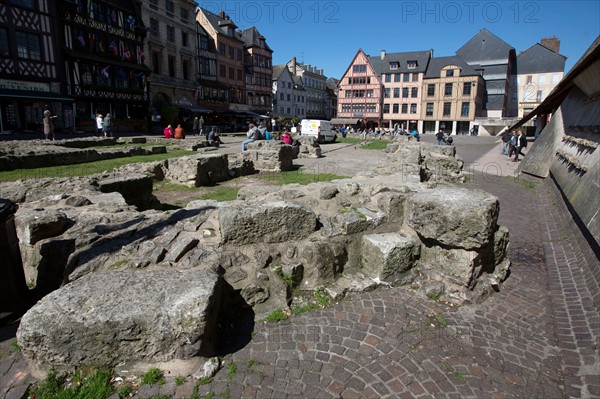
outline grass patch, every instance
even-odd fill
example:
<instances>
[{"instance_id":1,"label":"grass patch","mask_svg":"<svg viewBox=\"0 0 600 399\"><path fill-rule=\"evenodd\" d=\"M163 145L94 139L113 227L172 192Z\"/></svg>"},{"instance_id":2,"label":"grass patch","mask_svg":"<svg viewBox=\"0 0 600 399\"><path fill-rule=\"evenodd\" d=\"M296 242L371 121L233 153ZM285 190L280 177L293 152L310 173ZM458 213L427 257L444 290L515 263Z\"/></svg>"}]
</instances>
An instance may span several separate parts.
<instances>
[{"instance_id":1,"label":"grass patch","mask_svg":"<svg viewBox=\"0 0 600 399\"><path fill-rule=\"evenodd\" d=\"M174 183L166 180L161 181L155 181L153 184L153 191L170 191L168 192L175 191L195 191L199 189L195 187L190 187L186 185Z\"/></svg>"},{"instance_id":2,"label":"grass patch","mask_svg":"<svg viewBox=\"0 0 600 399\"><path fill-rule=\"evenodd\" d=\"M315 171L305 170L297 170L293 171L275 172L265 174L259 178L271 181L271 183L279 185L294 184L307 185L316 182L328 182L334 180L347 178L347 176L336 175L335 173L319 173ZM336 167L334 164L331 168L331 172L335 172ZM323 171L328 171L326 165Z\"/></svg>"},{"instance_id":3,"label":"grass patch","mask_svg":"<svg viewBox=\"0 0 600 399\"><path fill-rule=\"evenodd\" d=\"M430 294L426 296L428 297L428 298L432 300L438 302L440 298L440 294Z\"/></svg>"},{"instance_id":4,"label":"grass patch","mask_svg":"<svg viewBox=\"0 0 600 399\"><path fill-rule=\"evenodd\" d=\"M184 384L186 380L187 379L183 376L177 376L175 380L176 386L180 386Z\"/></svg>"},{"instance_id":5,"label":"grass patch","mask_svg":"<svg viewBox=\"0 0 600 399\"><path fill-rule=\"evenodd\" d=\"M221 392L220 397L223 399L229 399L231 394L229 388L228 388Z\"/></svg>"},{"instance_id":6,"label":"grass patch","mask_svg":"<svg viewBox=\"0 0 600 399\"><path fill-rule=\"evenodd\" d=\"M386 149L388 144L390 144L391 143L385 140L373 140L375 141L370 141L370 142L361 146L361 149L372 150L382 150Z\"/></svg>"},{"instance_id":7,"label":"grass patch","mask_svg":"<svg viewBox=\"0 0 600 399\"><path fill-rule=\"evenodd\" d=\"M142 378L142 384L157 384L161 385L165 384L164 374L160 369L156 368L151 368L146 372Z\"/></svg>"},{"instance_id":8,"label":"grass patch","mask_svg":"<svg viewBox=\"0 0 600 399\"><path fill-rule=\"evenodd\" d=\"M112 159L79 164L48 167L29 169L19 169L11 171L4 171L0 173L0 182L8 182L23 179L58 178L85 176L104 172L130 164L158 161L195 154L198 152L185 150L177 150L164 154L158 154L135 156Z\"/></svg>"},{"instance_id":9,"label":"grass patch","mask_svg":"<svg viewBox=\"0 0 600 399\"><path fill-rule=\"evenodd\" d=\"M319 307L314 304L310 303L309 304L302 306L295 307L292 311L293 316L294 315L297 315L305 313L318 309Z\"/></svg>"},{"instance_id":10,"label":"grass patch","mask_svg":"<svg viewBox=\"0 0 600 399\"><path fill-rule=\"evenodd\" d=\"M282 321L287 320L289 316L281 309L277 309L272 312L266 317L266 321L271 322L278 322Z\"/></svg>"},{"instance_id":11,"label":"grass patch","mask_svg":"<svg viewBox=\"0 0 600 399\"><path fill-rule=\"evenodd\" d=\"M434 316L435 319L439 326L443 327L443 328L447 327L448 324L444 316L440 313L436 313Z\"/></svg>"},{"instance_id":12,"label":"grass patch","mask_svg":"<svg viewBox=\"0 0 600 399\"><path fill-rule=\"evenodd\" d=\"M221 202L230 201L236 200L239 189L238 187L217 186L219 187L212 188L206 193L200 196L200 200L213 200Z\"/></svg>"},{"instance_id":13,"label":"grass patch","mask_svg":"<svg viewBox=\"0 0 600 399\"><path fill-rule=\"evenodd\" d=\"M351 144L355 144L359 143L364 142L364 140L360 138L348 137L344 138L338 137L338 138L337 142L342 143Z\"/></svg>"},{"instance_id":14,"label":"grass patch","mask_svg":"<svg viewBox=\"0 0 600 399\"><path fill-rule=\"evenodd\" d=\"M52 369L41 383L31 389L30 394L37 399L103 399L112 395L113 389L110 383L111 377L111 373L107 370L101 369L85 371L79 371L70 378L59 376L56 370Z\"/></svg>"},{"instance_id":15,"label":"grass patch","mask_svg":"<svg viewBox=\"0 0 600 399\"><path fill-rule=\"evenodd\" d=\"M206 385L211 383L212 381L212 377L210 376L204 376L200 378L199 377L197 384L198 385Z\"/></svg>"},{"instance_id":16,"label":"grass patch","mask_svg":"<svg viewBox=\"0 0 600 399\"><path fill-rule=\"evenodd\" d=\"M314 297L317 302L318 305L323 308L327 307L331 304L332 300L332 298L323 290L316 290L314 293Z\"/></svg>"},{"instance_id":17,"label":"grass patch","mask_svg":"<svg viewBox=\"0 0 600 399\"><path fill-rule=\"evenodd\" d=\"M237 371L237 365L236 367L235 363L229 363L227 367L227 376L228 382L231 382L235 376Z\"/></svg>"},{"instance_id":18,"label":"grass patch","mask_svg":"<svg viewBox=\"0 0 600 399\"><path fill-rule=\"evenodd\" d=\"M133 392L133 390L131 386L127 385L123 385L118 391L118 395L120 399L124 399L130 397L130 396Z\"/></svg>"}]
</instances>

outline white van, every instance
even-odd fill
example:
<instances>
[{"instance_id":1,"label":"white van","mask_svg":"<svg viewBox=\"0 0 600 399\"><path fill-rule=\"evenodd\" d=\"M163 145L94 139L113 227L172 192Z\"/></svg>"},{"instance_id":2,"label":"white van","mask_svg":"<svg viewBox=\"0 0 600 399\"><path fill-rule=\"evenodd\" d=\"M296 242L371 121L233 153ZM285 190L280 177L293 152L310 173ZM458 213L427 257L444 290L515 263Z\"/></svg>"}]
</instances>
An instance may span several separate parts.
<instances>
[{"instance_id":1,"label":"white van","mask_svg":"<svg viewBox=\"0 0 600 399\"><path fill-rule=\"evenodd\" d=\"M329 142L335 142L336 138L336 132L331 129L330 121L322 120L302 120L301 125L301 129L300 134L306 136L311 136L316 137L318 143Z\"/></svg>"}]
</instances>

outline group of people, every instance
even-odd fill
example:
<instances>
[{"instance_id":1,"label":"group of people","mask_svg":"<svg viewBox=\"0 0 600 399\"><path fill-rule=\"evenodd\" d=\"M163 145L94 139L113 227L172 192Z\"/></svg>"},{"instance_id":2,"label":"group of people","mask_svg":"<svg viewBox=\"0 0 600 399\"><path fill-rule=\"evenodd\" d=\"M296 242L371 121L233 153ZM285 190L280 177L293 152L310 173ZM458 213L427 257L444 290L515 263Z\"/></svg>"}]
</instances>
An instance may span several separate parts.
<instances>
[{"instance_id":1,"label":"group of people","mask_svg":"<svg viewBox=\"0 0 600 399\"><path fill-rule=\"evenodd\" d=\"M524 155L522 149L527 147L528 142L526 137L521 130L509 132L508 129L502 134L502 140L504 144L502 151L502 155L507 155L509 159L514 155L513 162L518 162L519 154Z\"/></svg>"},{"instance_id":2,"label":"group of people","mask_svg":"<svg viewBox=\"0 0 600 399\"><path fill-rule=\"evenodd\" d=\"M186 135L183 127L179 123L175 129L169 124L163 131L164 136L168 139L185 139ZM198 136L204 134L204 119L201 117L195 117L192 126L192 130L194 135ZM218 146L224 144L220 138L214 126L210 131L207 132L206 136L206 140L215 142Z\"/></svg>"},{"instance_id":3,"label":"group of people","mask_svg":"<svg viewBox=\"0 0 600 399\"><path fill-rule=\"evenodd\" d=\"M185 133L183 128L180 123L179 125L178 123L177 128L173 129L171 124L170 126L170 123L163 131L165 138L172 139L184 139L185 137Z\"/></svg>"},{"instance_id":4,"label":"group of people","mask_svg":"<svg viewBox=\"0 0 600 399\"><path fill-rule=\"evenodd\" d=\"M246 133L247 139L242 142L242 152L247 151L247 145L257 140L281 140L286 144L293 145L294 141L288 130L284 128L282 132L275 134L269 131L263 122L260 122L257 127L254 123L250 123L248 131Z\"/></svg>"},{"instance_id":5,"label":"group of people","mask_svg":"<svg viewBox=\"0 0 600 399\"><path fill-rule=\"evenodd\" d=\"M96 114L97 136L100 137L112 137L113 125L112 117L110 113L108 113L104 117L101 113Z\"/></svg>"},{"instance_id":6,"label":"group of people","mask_svg":"<svg viewBox=\"0 0 600 399\"><path fill-rule=\"evenodd\" d=\"M452 137L442 130L440 129L436 135L436 137L438 145L452 145L453 141Z\"/></svg>"}]
</instances>

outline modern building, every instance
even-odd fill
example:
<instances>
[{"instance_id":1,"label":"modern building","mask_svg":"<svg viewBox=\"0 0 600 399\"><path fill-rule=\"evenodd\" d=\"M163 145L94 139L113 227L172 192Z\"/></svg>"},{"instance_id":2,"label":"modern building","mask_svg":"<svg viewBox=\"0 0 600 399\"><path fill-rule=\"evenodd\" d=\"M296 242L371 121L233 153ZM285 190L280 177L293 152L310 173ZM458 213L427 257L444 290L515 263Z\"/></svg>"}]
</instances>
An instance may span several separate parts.
<instances>
[{"instance_id":1,"label":"modern building","mask_svg":"<svg viewBox=\"0 0 600 399\"><path fill-rule=\"evenodd\" d=\"M560 42L555 38L548 38L541 41L548 43L549 39L553 40L553 46L554 50L539 43L535 44L526 50L517 55L518 117L522 118L539 106L563 78L566 57L558 53L560 46ZM535 134L535 122L532 121L525 125L530 135Z\"/></svg>"},{"instance_id":2,"label":"modern building","mask_svg":"<svg viewBox=\"0 0 600 399\"><path fill-rule=\"evenodd\" d=\"M475 122L480 134L496 135L514 122L517 115L517 103L516 94L512 93L517 90L516 75L516 54L514 48L490 32L486 29L482 29L455 53L482 75L485 85L482 114Z\"/></svg>"},{"instance_id":3,"label":"modern building","mask_svg":"<svg viewBox=\"0 0 600 399\"><path fill-rule=\"evenodd\" d=\"M420 118L423 122L423 133L434 133L441 130L451 134L467 134L473 126L475 118L481 116L485 84L481 75L458 56L431 58L423 81L422 92L422 102Z\"/></svg>"},{"instance_id":4,"label":"modern building","mask_svg":"<svg viewBox=\"0 0 600 399\"><path fill-rule=\"evenodd\" d=\"M189 0L149 0L142 3L142 16L144 23L150 30L144 48L144 52L147 56L146 62L152 70L150 89L151 110L154 120L158 121L158 115L162 115L162 124L168 124L175 123L174 119L181 121L190 121L193 112L200 110L196 103L197 37L196 21L194 17L196 5L195 1ZM179 112L175 115L165 107L177 107Z\"/></svg>"},{"instance_id":5,"label":"modern building","mask_svg":"<svg viewBox=\"0 0 600 399\"><path fill-rule=\"evenodd\" d=\"M143 48L147 32L141 17L141 2L133 0L115 0L95 1L76 0L61 2L59 20L63 43L64 62L66 73L67 94L75 99L75 126L77 130L95 131L95 113L112 113L115 131L141 131L146 129L149 110L149 99L146 79L150 69L144 64L145 59Z\"/></svg>"},{"instance_id":6,"label":"modern building","mask_svg":"<svg viewBox=\"0 0 600 399\"><path fill-rule=\"evenodd\" d=\"M396 123L405 129L411 131L415 129L422 132L423 126L420 118L423 80L428 67L429 60L434 50L413 52L391 53L382 50L380 56L368 58L383 86L383 104L381 125L385 128L392 128Z\"/></svg>"},{"instance_id":7,"label":"modern building","mask_svg":"<svg viewBox=\"0 0 600 399\"><path fill-rule=\"evenodd\" d=\"M267 45L265 37L254 27L251 27L239 32L240 39L245 43L245 70L246 96L250 111L262 115L271 114L273 101L272 94L272 79L273 75L272 56L273 50Z\"/></svg>"},{"instance_id":8,"label":"modern building","mask_svg":"<svg viewBox=\"0 0 600 399\"><path fill-rule=\"evenodd\" d=\"M62 32L62 28L57 25L57 16L58 8L53 0L39 0L37 1L9 1L0 3L0 132L7 131L41 130L43 110L49 110L58 117L55 123L57 129L70 129L74 126L73 107L73 98L67 95L67 90L65 74L67 70L63 61L58 32Z\"/></svg>"},{"instance_id":9,"label":"modern building","mask_svg":"<svg viewBox=\"0 0 600 399\"><path fill-rule=\"evenodd\" d=\"M326 105L326 83L327 77L324 75L323 70L309 64L298 63L295 56L287 65L293 75L301 78L303 87L305 91L306 103L306 118L311 119L326 119L325 111Z\"/></svg>"},{"instance_id":10,"label":"modern building","mask_svg":"<svg viewBox=\"0 0 600 399\"><path fill-rule=\"evenodd\" d=\"M347 125L380 126L382 122L382 85L379 79L377 72L371 64L369 57L365 54L363 50L359 49L355 55L347 69L340 79L338 86L338 114L334 124Z\"/></svg>"}]
</instances>

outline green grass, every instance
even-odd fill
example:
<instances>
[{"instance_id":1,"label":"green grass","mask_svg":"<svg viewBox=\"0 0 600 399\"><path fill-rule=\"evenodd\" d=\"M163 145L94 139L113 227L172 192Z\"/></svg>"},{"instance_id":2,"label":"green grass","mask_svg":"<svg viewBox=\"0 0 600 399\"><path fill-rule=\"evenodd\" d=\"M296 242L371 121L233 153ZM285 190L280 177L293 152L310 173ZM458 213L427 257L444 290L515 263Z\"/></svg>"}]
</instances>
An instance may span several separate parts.
<instances>
[{"instance_id":1,"label":"green grass","mask_svg":"<svg viewBox=\"0 0 600 399\"><path fill-rule=\"evenodd\" d=\"M231 382L235 376L237 371L237 365L236 367L235 363L229 363L227 367L227 376L228 382Z\"/></svg>"},{"instance_id":2,"label":"green grass","mask_svg":"<svg viewBox=\"0 0 600 399\"><path fill-rule=\"evenodd\" d=\"M204 376L200 378L199 377L197 385L206 385L211 383L212 381L212 377L210 376Z\"/></svg>"},{"instance_id":3,"label":"green grass","mask_svg":"<svg viewBox=\"0 0 600 399\"><path fill-rule=\"evenodd\" d=\"M123 385L120 389L119 387L118 394L119 398L124 399L130 397L130 396L133 392L133 390L131 386L127 385Z\"/></svg>"},{"instance_id":4,"label":"green grass","mask_svg":"<svg viewBox=\"0 0 600 399\"><path fill-rule=\"evenodd\" d=\"M446 328L448 324L444 316L440 313L436 313L434 316L435 319L439 326Z\"/></svg>"},{"instance_id":5,"label":"green grass","mask_svg":"<svg viewBox=\"0 0 600 399\"><path fill-rule=\"evenodd\" d=\"M63 376L59 376L56 370L52 369L48 374L46 378L36 386L31 389L30 394L37 399L104 399L112 395L113 389L110 383L111 379L111 373L107 370L100 369L87 371L81 371L77 372L69 379Z\"/></svg>"},{"instance_id":6,"label":"green grass","mask_svg":"<svg viewBox=\"0 0 600 399\"><path fill-rule=\"evenodd\" d=\"M344 138L338 137L337 142L342 143L351 144L355 144L363 142L364 140L360 138L348 137Z\"/></svg>"},{"instance_id":7,"label":"green grass","mask_svg":"<svg viewBox=\"0 0 600 399\"><path fill-rule=\"evenodd\" d=\"M283 321L288 319L288 315L281 309L277 309L272 312L266 317L266 321L271 322L278 322Z\"/></svg>"},{"instance_id":8,"label":"green grass","mask_svg":"<svg viewBox=\"0 0 600 399\"><path fill-rule=\"evenodd\" d=\"M157 154L127 157L97 161L87 163L70 165L47 167L31 169L19 169L11 171L4 171L0 172L0 182L4 182L15 181L21 179L58 178L82 176L90 175L112 170L119 167L130 164L156 161L196 154L198 152L186 150L178 150L164 154Z\"/></svg>"},{"instance_id":9,"label":"green grass","mask_svg":"<svg viewBox=\"0 0 600 399\"><path fill-rule=\"evenodd\" d=\"M236 200L239 189L238 187L216 186L218 187L208 189L208 192L200 196L200 199L205 200L213 200L221 202L230 201Z\"/></svg>"},{"instance_id":10,"label":"green grass","mask_svg":"<svg viewBox=\"0 0 600 399\"><path fill-rule=\"evenodd\" d=\"M432 300L438 302L440 298L440 294L431 294L426 296L428 297L428 298Z\"/></svg>"},{"instance_id":11,"label":"green grass","mask_svg":"<svg viewBox=\"0 0 600 399\"><path fill-rule=\"evenodd\" d=\"M346 176L336 175L335 172L336 167L332 165L331 172L333 173L318 173L308 170L304 171L300 170L293 171L275 172L266 174L259 177L262 179L271 181L271 183L279 185L294 184L307 185L316 182L328 182L334 180L347 178ZM328 170L325 167L325 172Z\"/></svg>"},{"instance_id":12,"label":"green grass","mask_svg":"<svg viewBox=\"0 0 600 399\"><path fill-rule=\"evenodd\" d=\"M191 187L186 185L174 183L166 180L156 181L153 184L153 191L195 191L199 189L196 187Z\"/></svg>"},{"instance_id":13,"label":"green grass","mask_svg":"<svg viewBox=\"0 0 600 399\"><path fill-rule=\"evenodd\" d=\"M316 300L319 306L323 307L323 308L328 306L332 303L332 299L325 291L321 290L318 290L314 292L314 297Z\"/></svg>"},{"instance_id":14,"label":"green grass","mask_svg":"<svg viewBox=\"0 0 600 399\"><path fill-rule=\"evenodd\" d=\"M186 380L187 379L183 376L177 376L175 380L176 386L179 386L184 384Z\"/></svg>"},{"instance_id":15,"label":"green grass","mask_svg":"<svg viewBox=\"0 0 600 399\"><path fill-rule=\"evenodd\" d=\"M157 384L161 385L165 384L164 374L160 369L156 368L151 368L146 372L142 378L142 384Z\"/></svg>"},{"instance_id":16,"label":"green grass","mask_svg":"<svg viewBox=\"0 0 600 399\"><path fill-rule=\"evenodd\" d=\"M361 149L372 150L382 150L386 149L388 144L390 144L391 143L386 140L376 140L374 141L370 141L370 142L366 144L361 146Z\"/></svg>"},{"instance_id":17,"label":"green grass","mask_svg":"<svg viewBox=\"0 0 600 399\"><path fill-rule=\"evenodd\" d=\"M295 307L292 311L292 315L297 315L313 311L319 308L317 305L310 303L309 304L302 306Z\"/></svg>"},{"instance_id":18,"label":"green grass","mask_svg":"<svg viewBox=\"0 0 600 399\"><path fill-rule=\"evenodd\" d=\"M220 397L223 399L230 399L230 395L231 395L229 388L228 388L221 392Z\"/></svg>"}]
</instances>

